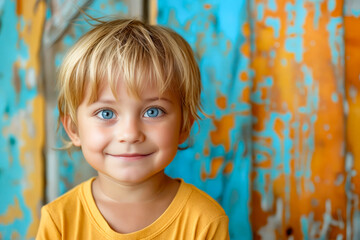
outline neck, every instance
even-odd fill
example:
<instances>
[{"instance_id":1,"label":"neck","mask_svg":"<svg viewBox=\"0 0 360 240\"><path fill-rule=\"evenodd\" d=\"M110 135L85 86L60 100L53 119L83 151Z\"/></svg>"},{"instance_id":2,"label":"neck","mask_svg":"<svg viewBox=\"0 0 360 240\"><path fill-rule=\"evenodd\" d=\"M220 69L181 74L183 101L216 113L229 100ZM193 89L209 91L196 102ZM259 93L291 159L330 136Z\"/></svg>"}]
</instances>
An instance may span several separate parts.
<instances>
[{"instance_id":1,"label":"neck","mask_svg":"<svg viewBox=\"0 0 360 240\"><path fill-rule=\"evenodd\" d=\"M153 201L162 196L166 191L173 181L174 180L170 178L162 171L155 175L145 181L137 183L126 183L115 180L105 175L100 173L96 179L93 183L93 194L95 198L116 203L144 203L148 202Z\"/></svg>"}]
</instances>

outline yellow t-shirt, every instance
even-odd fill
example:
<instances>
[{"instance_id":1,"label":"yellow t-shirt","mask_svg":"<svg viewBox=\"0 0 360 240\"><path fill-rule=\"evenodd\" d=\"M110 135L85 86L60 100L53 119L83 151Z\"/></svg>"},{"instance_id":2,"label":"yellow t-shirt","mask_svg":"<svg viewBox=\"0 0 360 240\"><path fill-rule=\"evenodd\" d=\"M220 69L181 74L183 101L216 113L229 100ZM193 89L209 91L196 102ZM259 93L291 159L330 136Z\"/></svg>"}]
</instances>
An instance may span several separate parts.
<instances>
[{"instance_id":1,"label":"yellow t-shirt","mask_svg":"<svg viewBox=\"0 0 360 240\"><path fill-rule=\"evenodd\" d=\"M49 239L64 239L68 240L75 239L94 239L98 240L105 239L116 239L120 240L127 239L162 239L166 240L179 239L217 239L215 240L229 239L228 224L228 218L224 211L218 203L205 193L192 185L188 184L181 180L181 184L175 197L167 209L158 219L148 226L141 230L131 233L125 234L121 234L112 230L98 209L93 198L91 190L93 178L76 187L54 201L44 206L41 211L41 219L36 240Z\"/></svg>"}]
</instances>

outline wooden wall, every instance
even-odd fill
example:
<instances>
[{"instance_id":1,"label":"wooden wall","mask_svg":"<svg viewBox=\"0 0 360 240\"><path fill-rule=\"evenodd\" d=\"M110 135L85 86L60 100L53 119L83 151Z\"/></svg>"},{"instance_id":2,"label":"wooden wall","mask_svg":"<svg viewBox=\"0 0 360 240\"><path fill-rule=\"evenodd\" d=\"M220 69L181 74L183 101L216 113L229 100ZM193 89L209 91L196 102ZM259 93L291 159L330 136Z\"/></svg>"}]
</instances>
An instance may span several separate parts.
<instances>
[{"instance_id":1,"label":"wooden wall","mask_svg":"<svg viewBox=\"0 0 360 240\"><path fill-rule=\"evenodd\" d=\"M355 0L327 0L321 1L299 0L251 0L173 1L60 0L45 1L29 0L0 0L0 152L0 239L34 239L39 219L39 210L41 206L94 174L79 152L71 157L53 149L61 144L56 133L57 119L55 80L57 68L67 50L89 27L79 10L83 9L92 16L115 15L119 17L136 16L172 28L182 35L194 49L201 71L204 88L202 98L204 107L210 118L202 120L193 132L194 146L179 153L166 172L175 177L181 177L209 193L223 206L230 218L231 239L360 239L360 175L360 126L360 3Z\"/></svg>"}]
</instances>

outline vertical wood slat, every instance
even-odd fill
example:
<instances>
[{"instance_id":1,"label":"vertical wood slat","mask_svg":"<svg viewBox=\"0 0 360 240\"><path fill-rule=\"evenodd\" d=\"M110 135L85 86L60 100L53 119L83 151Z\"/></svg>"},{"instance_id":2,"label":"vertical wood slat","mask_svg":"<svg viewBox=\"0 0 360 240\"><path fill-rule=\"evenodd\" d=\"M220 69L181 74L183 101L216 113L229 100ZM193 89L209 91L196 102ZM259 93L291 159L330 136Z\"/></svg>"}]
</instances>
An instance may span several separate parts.
<instances>
[{"instance_id":1,"label":"vertical wood slat","mask_svg":"<svg viewBox=\"0 0 360 240\"><path fill-rule=\"evenodd\" d=\"M43 173L44 169L44 161L42 153L44 144L44 134L45 104L41 79L40 51L42 32L42 27L44 22L46 5L44 1L28 0L26 1L5 1L0 7L0 19L1 23L0 34L0 94L1 98L0 105L0 112L1 116L0 127L1 134L0 139L1 152L0 171L0 239L31 239L35 237L39 220L39 208L42 204L44 189Z\"/></svg>"},{"instance_id":2,"label":"vertical wood slat","mask_svg":"<svg viewBox=\"0 0 360 240\"><path fill-rule=\"evenodd\" d=\"M253 166L252 216L251 217L254 239L263 239L267 237L274 239L283 239L291 237L295 239L334 239L338 237L346 238L346 195L345 180L346 176L345 165L345 134L344 130L345 122L343 105L344 97L344 69L343 56L344 52L343 35L344 29L342 15L343 1L306 2L302 1L273 1L266 3L262 1L255 1L252 10L253 57L252 64L255 74L253 82L253 117L257 120L253 126L254 137Z\"/></svg>"}]
</instances>

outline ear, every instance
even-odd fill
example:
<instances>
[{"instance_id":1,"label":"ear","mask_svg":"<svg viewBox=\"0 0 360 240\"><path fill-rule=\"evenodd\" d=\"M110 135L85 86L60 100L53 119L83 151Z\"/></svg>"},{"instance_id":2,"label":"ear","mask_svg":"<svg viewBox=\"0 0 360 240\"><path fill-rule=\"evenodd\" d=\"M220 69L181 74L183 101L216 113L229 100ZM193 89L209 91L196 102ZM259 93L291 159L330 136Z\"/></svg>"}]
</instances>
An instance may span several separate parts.
<instances>
[{"instance_id":1,"label":"ear","mask_svg":"<svg viewBox=\"0 0 360 240\"><path fill-rule=\"evenodd\" d=\"M71 140L74 146L80 147L81 146L81 142L79 136L77 127L69 115L68 115L61 118L61 121L67 134Z\"/></svg>"},{"instance_id":2,"label":"ear","mask_svg":"<svg viewBox=\"0 0 360 240\"><path fill-rule=\"evenodd\" d=\"M191 118L190 123L187 129L183 130L180 134L179 139L179 143L177 144L181 144L184 143L187 139L189 137L192 126L194 123L194 119L192 119Z\"/></svg>"}]
</instances>

